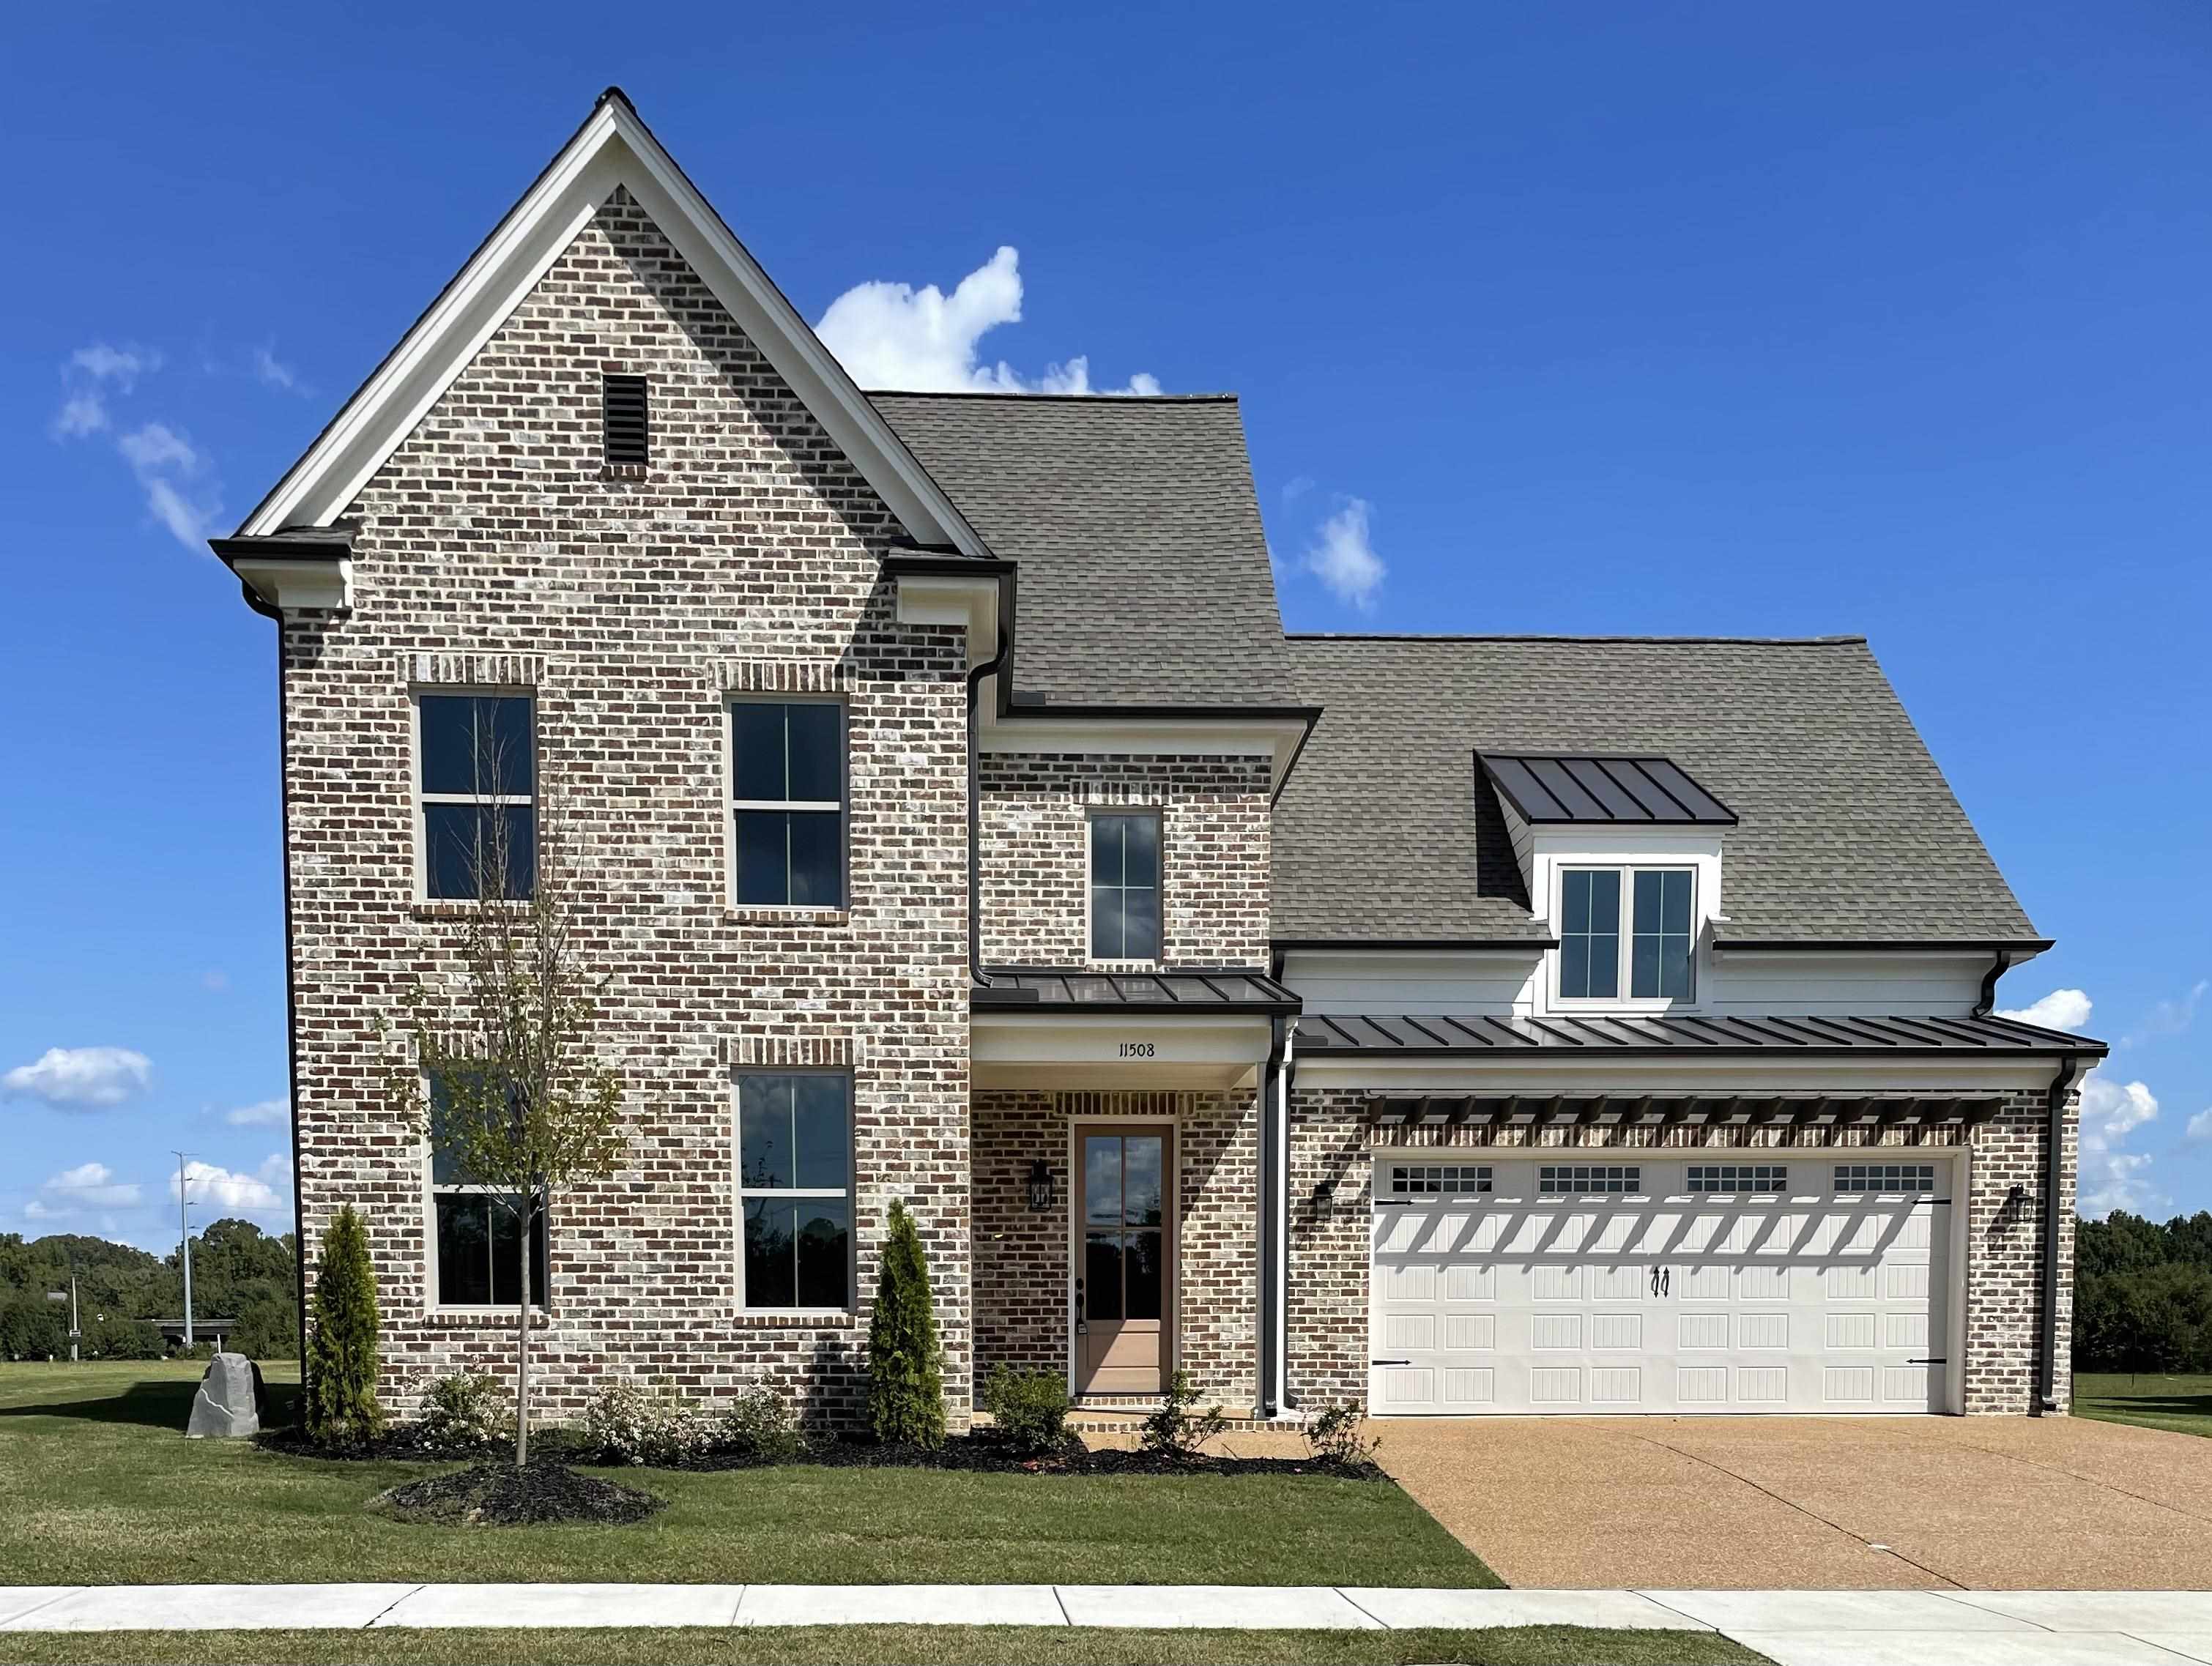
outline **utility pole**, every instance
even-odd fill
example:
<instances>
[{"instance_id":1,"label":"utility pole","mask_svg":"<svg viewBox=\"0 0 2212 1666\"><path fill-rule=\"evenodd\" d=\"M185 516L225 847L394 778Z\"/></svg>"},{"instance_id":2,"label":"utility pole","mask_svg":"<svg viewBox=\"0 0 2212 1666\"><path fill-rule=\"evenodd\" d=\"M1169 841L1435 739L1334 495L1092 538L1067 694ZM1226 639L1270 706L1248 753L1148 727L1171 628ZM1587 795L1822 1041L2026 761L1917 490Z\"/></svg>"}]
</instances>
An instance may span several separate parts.
<instances>
[{"instance_id":1,"label":"utility pole","mask_svg":"<svg viewBox=\"0 0 2212 1666\"><path fill-rule=\"evenodd\" d=\"M191 1297L191 1273L187 1188L186 1158L190 1154L176 1150L179 1161L179 1183L180 1252L183 1283L183 1321L182 1346L188 1350L194 1346Z\"/></svg>"}]
</instances>

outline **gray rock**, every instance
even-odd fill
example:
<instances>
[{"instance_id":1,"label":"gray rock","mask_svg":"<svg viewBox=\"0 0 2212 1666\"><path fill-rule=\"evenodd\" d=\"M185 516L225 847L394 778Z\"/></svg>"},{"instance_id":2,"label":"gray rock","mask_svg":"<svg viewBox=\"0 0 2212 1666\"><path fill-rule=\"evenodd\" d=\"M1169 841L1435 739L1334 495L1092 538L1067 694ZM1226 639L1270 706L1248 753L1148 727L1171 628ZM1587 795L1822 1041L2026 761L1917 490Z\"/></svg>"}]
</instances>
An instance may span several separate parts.
<instances>
[{"instance_id":1,"label":"gray rock","mask_svg":"<svg viewBox=\"0 0 2212 1666\"><path fill-rule=\"evenodd\" d=\"M258 1433L260 1424L258 1408L258 1373L252 1361L239 1353L219 1353L213 1356L193 1400L186 1433L188 1438L248 1438Z\"/></svg>"}]
</instances>

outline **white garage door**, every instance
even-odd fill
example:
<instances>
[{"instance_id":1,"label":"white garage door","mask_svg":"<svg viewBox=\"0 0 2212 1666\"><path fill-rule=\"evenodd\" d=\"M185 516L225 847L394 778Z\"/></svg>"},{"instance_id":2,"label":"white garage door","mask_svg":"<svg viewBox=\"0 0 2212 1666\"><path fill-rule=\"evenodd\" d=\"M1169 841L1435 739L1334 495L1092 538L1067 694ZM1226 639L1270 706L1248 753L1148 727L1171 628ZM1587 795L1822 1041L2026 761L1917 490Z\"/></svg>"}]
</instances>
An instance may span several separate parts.
<instances>
[{"instance_id":1,"label":"white garage door","mask_svg":"<svg viewBox=\"0 0 2212 1666\"><path fill-rule=\"evenodd\" d=\"M1376 1160L1370 1290L1370 1408L1377 1414L1720 1412L1904 1413L1947 1410L1952 1157L1877 1152L1758 1151L1702 1157L1560 1152L1554 1161L1424 1151Z\"/></svg>"}]
</instances>

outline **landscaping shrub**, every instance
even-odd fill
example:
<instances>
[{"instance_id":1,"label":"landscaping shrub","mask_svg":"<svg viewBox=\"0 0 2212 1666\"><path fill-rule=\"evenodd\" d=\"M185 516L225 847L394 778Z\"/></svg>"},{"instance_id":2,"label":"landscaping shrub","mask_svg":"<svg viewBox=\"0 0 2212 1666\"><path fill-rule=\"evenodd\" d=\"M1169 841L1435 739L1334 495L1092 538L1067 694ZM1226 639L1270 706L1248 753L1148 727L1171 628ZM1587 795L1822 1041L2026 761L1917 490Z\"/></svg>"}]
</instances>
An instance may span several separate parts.
<instances>
[{"instance_id":1,"label":"landscaping shrub","mask_svg":"<svg viewBox=\"0 0 2212 1666\"><path fill-rule=\"evenodd\" d=\"M379 1365L379 1321L374 1276L362 1222L349 1204L343 1209L324 1233L313 1301L305 1397L306 1428L310 1439L319 1445L354 1445L374 1439L382 1433L386 1415L376 1392Z\"/></svg>"},{"instance_id":2,"label":"landscaping shrub","mask_svg":"<svg viewBox=\"0 0 2212 1666\"><path fill-rule=\"evenodd\" d=\"M1058 1373L1043 1370L1018 1371L1002 1364L995 1367L985 1384L983 1409L991 1414L1000 1436L1020 1451L1039 1453L1059 1451L1066 1443L1065 1419L1071 1405L1064 1378Z\"/></svg>"},{"instance_id":3,"label":"landscaping shrub","mask_svg":"<svg viewBox=\"0 0 2212 1666\"><path fill-rule=\"evenodd\" d=\"M64 1309L48 1300L42 1291L26 1293L0 1311L0 1356L18 1360L66 1358L69 1346Z\"/></svg>"},{"instance_id":4,"label":"landscaping shrub","mask_svg":"<svg viewBox=\"0 0 2212 1666\"><path fill-rule=\"evenodd\" d=\"M940 1350L926 1260L914 1220L900 1202L893 1201L872 1318L869 1347L871 1378L869 1403L872 1429L878 1440L933 1450L944 1445L945 1430Z\"/></svg>"},{"instance_id":5,"label":"landscaping shrub","mask_svg":"<svg viewBox=\"0 0 2212 1666\"><path fill-rule=\"evenodd\" d=\"M1161 1406L1144 1420L1139 1435L1143 1450L1162 1456L1184 1460L1197 1458L1205 1445L1224 1431L1228 1421L1218 1405L1210 1407L1201 1415L1194 1416L1191 1411L1200 1396L1186 1370L1177 1368L1164 1391Z\"/></svg>"},{"instance_id":6,"label":"landscaping shrub","mask_svg":"<svg viewBox=\"0 0 2212 1666\"><path fill-rule=\"evenodd\" d=\"M514 1435L514 1407L507 1390L490 1375L463 1372L433 1378L425 1394L422 1415L416 1427L416 1440L427 1450L443 1455L473 1456L496 1451L511 1445Z\"/></svg>"},{"instance_id":7,"label":"landscaping shrub","mask_svg":"<svg viewBox=\"0 0 2212 1666\"><path fill-rule=\"evenodd\" d=\"M167 1345L158 1328L150 1321L110 1316L104 1318L87 1318L83 1320L84 1336L80 1347L85 1358L126 1360L149 1360L164 1358Z\"/></svg>"},{"instance_id":8,"label":"landscaping shrub","mask_svg":"<svg viewBox=\"0 0 2212 1666\"><path fill-rule=\"evenodd\" d=\"M1351 1402L1333 1402L1320 1411L1307 1425L1304 1433L1315 1460L1334 1468L1347 1469L1364 1469L1372 1465L1381 1441L1364 1434L1362 1409Z\"/></svg>"},{"instance_id":9,"label":"landscaping shrub","mask_svg":"<svg viewBox=\"0 0 2212 1666\"><path fill-rule=\"evenodd\" d=\"M793 1462L806 1454L808 1443L790 1406L772 1390L762 1385L743 1391L714 1421L711 1440L714 1446L733 1456L768 1463Z\"/></svg>"},{"instance_id":10,"label":"landscaping shrub","mask_svg":"<svg viewBox=\"0 0 2212 1666\"><path fill-rule=\"evenodd\" d=\"M661 1465L679 1463L700 1451L709 1441L713 1428L697 1404L667 1384L618 1379L604 1385L586 1404L586 1442L593 1454L609 1463Z\"/></svg>"}]
</instances>

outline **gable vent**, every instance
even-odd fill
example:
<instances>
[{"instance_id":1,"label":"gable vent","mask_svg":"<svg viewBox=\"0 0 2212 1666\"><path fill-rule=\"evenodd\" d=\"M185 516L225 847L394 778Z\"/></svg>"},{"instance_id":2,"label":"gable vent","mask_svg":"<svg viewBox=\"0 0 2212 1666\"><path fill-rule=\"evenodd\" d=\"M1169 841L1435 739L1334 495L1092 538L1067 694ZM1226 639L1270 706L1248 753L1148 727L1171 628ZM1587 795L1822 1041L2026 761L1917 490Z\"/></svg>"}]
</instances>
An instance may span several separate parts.
<instances>
[{"instance_id":1,"label":"gable vent","mask_svg":"<svg viewBox=\"0 0 2212 1666\"><path fill-rule=\"evenodd\" d=\"M603 378L603 400L605 461L608 465L645 467L649 460L647 381L644 376L609 374Z\"/></svg>"}]
</instances>

